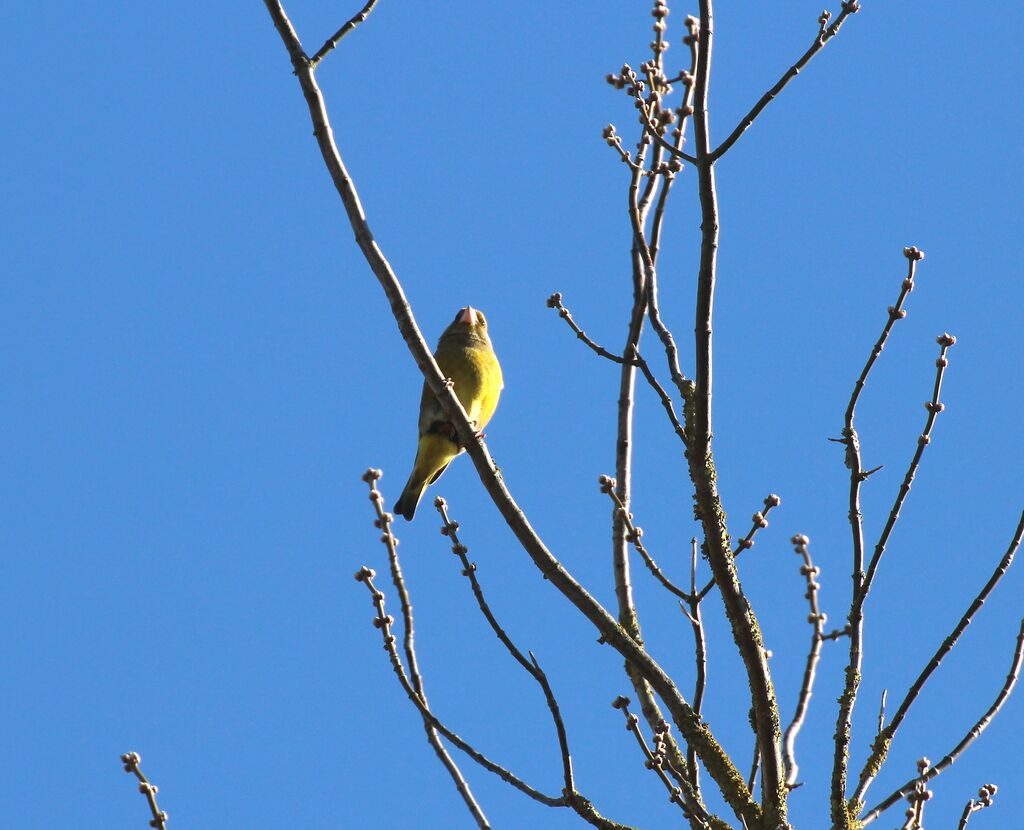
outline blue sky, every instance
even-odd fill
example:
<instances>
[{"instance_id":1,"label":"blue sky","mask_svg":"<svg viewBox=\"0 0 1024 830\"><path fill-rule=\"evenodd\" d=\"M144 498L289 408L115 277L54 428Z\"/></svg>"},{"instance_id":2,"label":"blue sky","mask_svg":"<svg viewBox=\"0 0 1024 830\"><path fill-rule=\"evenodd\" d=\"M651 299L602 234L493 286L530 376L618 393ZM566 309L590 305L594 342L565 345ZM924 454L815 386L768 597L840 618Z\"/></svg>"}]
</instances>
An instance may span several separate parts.
<instances>
[{"instance_id":1,"label":"blue sky","mask_svg":"<svg viewBox=\"0 0 1024 830\"><path fill-rule=\"evenodd\" d=\"M16 5L5 16L3 281L0 285L0 460L4 735L0 824L11 827L144 828L146 807L116 758L137 749L176 828L471 827L388 666L356 568L386 563L359 474L375 465L390 504L412 464L420 378L353 239L318 153L298 87L263 4L50 3ZM925 419L938 333L956 333L939 422L868 606L866 677L853 748L863 758L882 687L897 700L1003 554L1024 503L1021 367L1019 18L986 1L966 11L916 1L865 6L719 165L722 241L716 323L716 450L722 493L736 533L770 491L784 500L739 569L764 626L785 716L791 713L809 637L792 533L809 534L831 623L842 619L851 570L841 451L833 443L851 386L900 288L905 244L926 250L915 292L859 408L865 464L886 466L864 488L868 529L878 533ZM409 5L387 1L317 72L373 228L431 341L462 304L486 311L507 384L487 441L511 488L556 555L601 601L612 603L608 510L595 479L613 469L617 373L574 341L543 301L555 289L594 338L619 347L629 293L625 171L599 137L608 121L631 137L633 110L602 76L645 59L651 20L647 3ZM504 527L465 458L431 492L447 497L495 611L519 644L536 652L563 704L581 790L608 816L644 827L674 826L675 817L609 702L628 688L618 660L538 574ZM429 508L398 527L430 700L454 729L549 792L561 788L557 753L543 698L488 633ZM1023 607L1023 572L1012 570L903 728L875 799L910 777L917 757L940 758L985 708L1003 681ZM719 139L810 42L820 6L791 2L718 9L711 129ZM672 573L684 574L693 526L680 454L653 395L639 391L635 513L651 549ZM972 828L1001 826L1024 810L1016 775L1024 702L1016 697L966 756L936 782L928 829L948 827L982 782L1001 784L995 809L972 819ZM661 271L663 308L689 368L696 229L693 177L686 173L672 199ZM821 827L842 650L829 644L799 754L807 784L790 800L796 827ZM715 601L707 609L713 664L705 716L743 767L751 754L743 682ZM637 570L637 598L651 651L691 689L690 632L674 603ZM570 828L579 820L532 804L468 763L463 768L496 827ZM308 48L314 48L357 8L294 0L286 6ZM673 6L670 60L681 60L681 20L696 8ZM896 826L898 807L874 826Z\"/></svg>"}]
</instances>

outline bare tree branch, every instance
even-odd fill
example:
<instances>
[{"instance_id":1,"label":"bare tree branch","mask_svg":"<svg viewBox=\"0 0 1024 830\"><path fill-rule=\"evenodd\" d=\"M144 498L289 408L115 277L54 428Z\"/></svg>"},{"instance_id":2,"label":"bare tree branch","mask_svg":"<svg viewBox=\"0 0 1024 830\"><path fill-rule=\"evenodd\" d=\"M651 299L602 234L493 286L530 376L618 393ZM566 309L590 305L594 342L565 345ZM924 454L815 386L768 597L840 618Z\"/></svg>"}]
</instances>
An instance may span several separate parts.
<instances>
[{"instance_id":1,"label":"bare tree branch","mask_svg":"<svg viewBox=\"0 0 1024 830\"><path fill-rule=\"evenodd\" d=\"M701 220L700 262L697 283L695 338L696 376L692 438L687 455L699 513L703 527L707 558L722 597L726 614L746 671L755 715L755 727L762 756L763 804L765 825L773 827L786 822L786 795L781 748L781 727L777 699L771 678L759 623L753 609L742 591L734 565L725 513L717 487L717 478L712 449L713 351L713 315L719 234L719 218L713 159L711 153L708 100L713 48L713 0L700 0L699 43L694 85L694 125Z\"/></svg>"},{"instance_id":2,"label":"bare tree branch","mask_svg":"<svg viewBox=\"0 0 1024 830\"><path fill-rule=\"evenodd\" d=\"M382 495L375 485L382 475L380 470L368 469L362 477L369 487L369 496L377 516L373 525L382 531L381 542L386 545L392 581L399 596L402 611L404 635L403 646L408 666L408 677L419 701L426 710L429 706L415 650L415 631L412 606L401 569L397 549L398 541L390 528L394 517L384 510ZM477 824L483 830L491 826L457 764L444 746L437 732L437 728L424 717L423 722L428 742L451 778L457 790ZM381 595L381 609L383 606L383 596Z\"/></svg>"},{"instance_id":3,"label":"bare tree branch","mask_svg":"<svg viewBox=\"0 0 1024 830\"><path fill-rule=\"evenodd\" d=\"M130 752L119 756L125 771L134 775L139 781L139 792L145 796L153 818L150 822L150 826L159 830L166 830L168 814L159 808L156 798L158 787L150 782L141 770L141 756L135 752Z\"/></svg>"},{"instance_id":4,"label":"bare tree branch","mask_svg":"<svg viewBox=\"0 0 1024 830\"><path fill-rule=\"evenodd\" d=\"M738 558L743 551L753 547L756 533L767 526L767 517L770 511L781 504L781 498L775 494L770 494L764 501L764 510L756 512L752 517L752 525L746 536L739 540L733 552L733 559ZM696 596L698 601L702 600L714 587L716 583L713 578L706 584Z\"/></svg>"},{"instance_id":5,"label":"bare tree branch","mask_svg":"<svg viewBox=\"0 0 1024 830\"><path fill-rule=\"evenodd\" d=\"M901 724L931 676L958 641L988 597L1008 571L1024 537L1024 514L1023 512L1008 548L988 580L951 632L944 640L908 691L888 726L883 729L881 715L877 735L872 745L872 751L860 774L857 788L852 798L856 801L862 801L871 783L878 774L887 757L892 742Z\"/></svg>"},{"instance_id":6,"label":"bare tree branch","mask_svg":"<svg viewBox=\"0 0 1024 830\"><path fill-rule=\"evenodd\" d=\"M979 789L978 794L979 798L976 800L972 799L967 802L962 813L958 826L958 830L965 830L968 824L970 816L975 812L984 809L993 805L993 798L999 788L992 784L985 784Z\"/></svg>"},{"instance_id":7,"label":"bare tree branch","mask_svg":"<svg viewBox=\"0 0 1024 830\"><path fill-rule=\"evenodd\" d=\"M630 166L632 173L627 194L628 211L633 231L631 251L633 297L626 343L622 351L623 362L620 373L615 451L616 464L613 488L618 508L612 513L612 550L618 618L625 630L642 646L642 628L633 598L628 553L630 531L627 526L631 496L633 432L633 414L635 406L635 367L639 367L650 385L654 388L678 437L686 444L685 430L676 415L670 399L640 355L639 342L643 327L648 295L654 280L654 257L646 233L646 226L652 204L656 200L654 218L650 232L653 241L659 237L667 200L679 163L664 164L662 147L650 148L650 137L641 132L633 158L624 151L613 126L609 125L604 132L606 140ZM653 106L660 107L662 94L670 89L663 72L663 54L668 45L663 36L668 9L663 0L655 0L652 11L655 38L650 45L654 58L643 64ZM625 668L645 718L654 731L665 720L647 680L627 661ZM669 759L668 768L671 774L686 778L689 766L673 736L663 731L663 744ZM627 64L623 69L632 90L638 89L644 84ZM641 194L640 183L644 176L646 180Z\"/></svg>"},{"instance_id":8,"label":"bare tree branch","mask_svg":"<svg viewBox=\"0 0 1024 830\"><path fill-rule=\"evenodd\" d=\"M368 0L364 7L344 24L335 34L331 36L309 61L310 69L315 69L322 59L337 46L340 41L359 25L366 20L379 0Z\"/></svg>"},{"instance_id":9,"label":"bare tree branch","mask_svg":"<svg viewBox=\"0 0 1024 830\"><path fill-rule=\"evenodd\" d=\"M669 793L669 802L677 805L688 820L696 820L698 826L724 829L730 827L719 818L711 815L705 810L694 792L689 786L689 780L684 776L675 775L671 779L665 769L671 763L664 751L664 736L669 730L668 723L662 722L655 733L656 750L651 750L639 727L639 718L629 711L629 699L621 695L612 702L612 707L621 710L624 714L627 730L633 734L646 760L646 767L654 771ZM684 782L682 788L673 783L673 779Z\"/></svg>"},{"instance_id":10,"label":"bare tree branch","mask_svg":"<svg viewBox=\"0 0 1024 830\"><path fill-rule=\"evenodd\" d=\"M616 515L623 522L626 539L640 555L652 574L664 588L679 598L687 602L691 601L692 595L679 588L666 577L647 550L642 541L643 529L633 523L633 514L628 512L617 492L615 479L602 474L599 478L599 484L602 492L607 494L616 506ZM699 711L695 705L695 711Z\"/></svg>"},{"instance_id":11,"label":"bare tree branch","mask_svg":"<svg viewBox=\"0 0 1024 830\"><path fill-rule=\"evenodd\" d=\"M924 405L928 413L925 426L918 440L915 453L910 463L888 518L873 552L861 589L861 601L862 605L870 589L890 536L899 518L901 509L910 491L925 449L931 441L931 433L938 415L946 406L940 402L941 385L948 362L947 352L956 342L956 338L948 333L937 336L936 341L940 347L940 354L936 361L936 373L932 397Z\"/></svg>"},{"instance_id":12,"label":"bare tree branch","mask_svg":"<svg viewBox=\"0 0 1024 830\"><path fill-rule=\"evenodd\" d=\"M814 42L795 64L788 69L774 86L765 93L731 133L710 156L713 162L726 153L752 124L760 114L782 90L838 32L848 16L861 10L858 0L842 1L841 11L836 20L829 25L831 13L826 10L819 17L819 31Z\"/></svg>"},{"instance_id":13,"label":"bare tree branch","mask_svg":"<svg viewBox=\"0 0 1024 830\"><path fill-rule=\"evenodd\" d=\"M686 602L689 611L684 610L691 624L694 637L695 685L693 708L699 717L702 712L702 705L707 686L707 646L700 606L701 598L696 591L696 578L698 562L698 540L694 536L691 540L691 561L690 592ZM691 784L697 797L701 798L699 768L693 748L689 748L687 757ZM747 786L752 789L752 783Z\"/></svg>"},{"instance_id":14,"label":"bare tree branch","mask_svg":"<svg viewBox=\"0 0 1024 830\"><path fill-rule=\"evenodd\" d=\"M998 713L1012 691L1019 677L1024 656L1024 621L1022 619L1016 639L1016 644L1011 666L1003 685L994 701L988 709L954 748L947 753L937 764L929 768L926 773L909 781L866 813L861 820L861 826L867 825L913 790L918 781L927 782L935 778L951 765L984 731Z\"/></svg>"},{"instance_id":15,"label":"bare tree branch","mask_svg":"<svg viewBox=\"0 0 1024 830\"><path fill-rule=\"evenodd\" d=\"M798 704L792 720L785 732L783 749L786 772L786 785L791 788L797 786L799 767L796 761L795 748L796 739L803 725L812 695L816 676L816 670L825 636L823 630L828 617L820 609L817 596L820 586L817 580L820 570L813 562L808 549L809 541L807 536L801 534L791 537L795 552L804 559L799 571L806 581L805 597L808 601L810 611L807 618L812 627L811 644L798 697Z\"/></svg>"},{"instance_id":16,"label":"bare tree branch","mask_svg":"<svg viewBox=\"0 0 1024 830\"><path fill-rule=\"evenodd\" d=\"M903 250L908 263L908 270L895 305L889 308L887 321L854 386L844 417L843 438L834 440L846 446L845 463L850 471L849 510L853 549L853 561L851 603L848 621L850 633L850 648L834 738L835 744L831 788L832 822L840 830L853 830L854 819L846 800L849 748L852 737L852 717L861 678L863 625L864 589L864 539L863 518L860 508L860 488L871 472L863 471L859 438L854 422L857 404L873 367L882 352L895 323L906 316L904 304L913 289L917 263L924 258L924 253L915 247L908 247Z\"/></svg>"},{"instance_id":17,"label":"bare tree branch","mask_svg":"<svg viewBox=\"0 0 1024 830\"><path fill-rule=\"evenodd\" d=\"M610 352L588 336L562 302L561 292L554 292L546 301L547 306L554 309L581 341L596 354L618 364L631 363L640 369L648 383L658 396L676 435L686 444L686 432L675 411L673 403L663 387L654 375L647 362L635 346L630 359ZM664 187L659 198L659 206L663 195L669 191Z\"/></svg>"},{"instance_id":18,"label":"bare tree branch","mask_svg":"<svg viewBox=\"0 0 1024 830\"><path fill-rule=\"evenodd\" d=\"M425 721L477 763L531 798L547 806L558 807L566 806L566 798L549 796L530 786L507 769L493 762L452 731L433 714L414 687L407 674L395 644L397 640L391 629L394 619L385 612L385 596L374 584L375 571L365 566L355 574L356 580L366 585L376 610L375 627L381 630L384 646L390 658L394 671L407 695L417 708Z\"/></svg>"},{"instance_id":19,"label":"bare tree branch","mask_svg":"<svg viewBox=\"0 0 1024 830\"><path fill-rule=\"evenodd\" d=\"M545 674L531 651L529 661L512 641L494 616L486 600L476 575L477 565L468 560L468 548L458 539L459 524L449 518L446 501L439 496L433 502L443 521L441 533L451 540L453 553L458 557L463 567L463 573L469 580L480 610L496 635L512 656L540 685L552 716L559 744L563 768L564 793L576 792L567 737L559 706Z\"/></svg>"}]
</instances>

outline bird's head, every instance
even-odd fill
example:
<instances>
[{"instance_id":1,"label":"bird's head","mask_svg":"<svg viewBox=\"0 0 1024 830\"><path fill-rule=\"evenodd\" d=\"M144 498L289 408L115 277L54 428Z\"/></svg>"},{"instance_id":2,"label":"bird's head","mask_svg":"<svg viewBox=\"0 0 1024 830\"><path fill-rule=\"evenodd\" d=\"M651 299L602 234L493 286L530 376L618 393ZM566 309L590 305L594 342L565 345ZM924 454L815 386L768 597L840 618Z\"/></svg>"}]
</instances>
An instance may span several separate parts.
<instances>
[{"instance_id":1,"label":"bird's head","mask_svg":"<svg viewBox=\"0 0 1024 830\"><path fill-rule=\"evenodd\" d=\"M468 306L460 309L444 334L456 334L475 335L483 338L487 338L487 322L483 312Z\"/></svg>"}]
</instances>

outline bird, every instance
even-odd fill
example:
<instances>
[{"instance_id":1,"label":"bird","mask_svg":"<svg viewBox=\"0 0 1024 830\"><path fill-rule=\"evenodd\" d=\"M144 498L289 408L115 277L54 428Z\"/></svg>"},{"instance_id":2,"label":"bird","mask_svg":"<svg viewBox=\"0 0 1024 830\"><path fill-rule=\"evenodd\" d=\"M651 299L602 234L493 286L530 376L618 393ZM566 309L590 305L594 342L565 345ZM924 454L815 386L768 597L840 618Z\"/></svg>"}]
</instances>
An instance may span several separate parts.
<instances>
[{"instance_id":1,"label":"bird","mask_svg":"<svg viewBox=\"0 0 1024 830\"><path fill-rule=\"evenodd\" d=\"M494 414L503 386L502 372L488 334L486 317L478 310L468 306L460 309L439 339L434 357L443 375L453 383L453 390L479 435ZM392 511L411 521L425 489L439 478L453 459L464 451L456 430L429 387L424 383L419 412L417 450L411 474Z\"/></svg>"}]
</instances>

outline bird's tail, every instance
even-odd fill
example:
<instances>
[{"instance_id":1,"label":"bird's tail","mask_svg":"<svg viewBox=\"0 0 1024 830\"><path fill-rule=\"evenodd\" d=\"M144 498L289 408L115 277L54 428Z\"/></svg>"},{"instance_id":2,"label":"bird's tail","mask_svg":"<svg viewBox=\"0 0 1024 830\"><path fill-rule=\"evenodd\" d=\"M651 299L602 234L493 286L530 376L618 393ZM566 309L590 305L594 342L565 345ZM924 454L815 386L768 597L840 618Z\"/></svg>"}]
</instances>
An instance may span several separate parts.
<instances>
[{"instance_id":1,"label":"bird's tail","mask_svg":"<svg viewBox=\"0 0 1024 830\"><path fill-rule=\"evenodd\" d=\"M414 467L407 483L393 509L394 513L402 516L408 521L412 520L420 500L427 486L436 481L461 450L447 438L433 435L428 435L421 438Z\"/></svg>"},{"instance_id":2,"label":"bird's tail","mask_svg":"<svg viewBox=\"0 0 1024 830\"><path fill-rule=\"evenodd\" d=\"M426 487L426 481L421 479L417 482L411 477L393 508L393 512L404 517L408 521L412 521L419 502Z\"/></svg>"}]
</instances>

